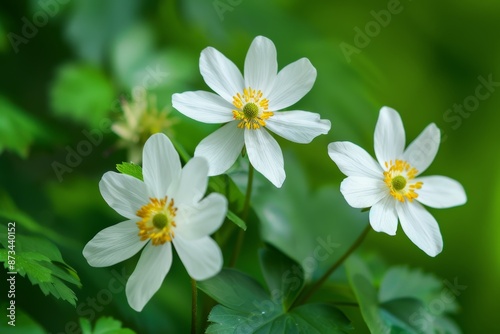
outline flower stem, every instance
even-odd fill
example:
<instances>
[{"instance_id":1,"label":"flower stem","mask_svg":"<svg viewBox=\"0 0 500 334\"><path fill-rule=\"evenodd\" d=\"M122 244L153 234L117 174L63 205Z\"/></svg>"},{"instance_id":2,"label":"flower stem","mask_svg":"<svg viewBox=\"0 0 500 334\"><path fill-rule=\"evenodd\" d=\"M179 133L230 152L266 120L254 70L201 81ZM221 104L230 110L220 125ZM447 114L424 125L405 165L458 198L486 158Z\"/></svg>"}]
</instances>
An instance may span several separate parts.
<instances>
[{"instance_id":1,"label":"flower stem","mask_svg":"<svg viewBox=\"0 0 500 334\"><path fill-rule=\"evenodd\" d=\"M191 328L191 334L196 334L197 332L197 287L196 282L197 281L192 278L191 279L192 300L192 307Z\"/></svg>"},{"instance_id":2,"label":"flower stem","mask_svg":"<svg viewBox=\"0 0 500 334\"><path fill-rule=\"evenodd\" d=\"M309 288L307 292L300 300L300 305L306 302L322 285L337 268L359 247L366 236L370 229L370 223L367 226L356 240L346 252L342 257L341 257L326 271L316 283Z\"/></svg>"},{"instance_id":3,"label":"flower stem","mask_svg":"<svg viewBox=\"0 0 500 334\"><path fill-rule=\"evenodd\" d=\"M250 210L250 200L252 192L253 182L253 178L254 170L253 166L249 162L248 178L244 206L241 218L246 224L247 222ZM245 231L241 229L239 229L238 235L236 243L230 263L229 267L234 267L241 251L242 246L244 241Z\"/></svg>"}]
</instances>

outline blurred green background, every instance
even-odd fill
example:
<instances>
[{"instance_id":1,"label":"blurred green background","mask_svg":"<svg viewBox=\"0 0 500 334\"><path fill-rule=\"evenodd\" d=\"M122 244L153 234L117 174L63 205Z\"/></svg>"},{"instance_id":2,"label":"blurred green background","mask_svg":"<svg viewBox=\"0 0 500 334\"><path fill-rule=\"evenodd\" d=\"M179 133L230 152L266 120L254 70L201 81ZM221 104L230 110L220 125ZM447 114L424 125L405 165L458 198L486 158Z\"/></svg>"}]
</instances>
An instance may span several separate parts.
<instances>
[{"instance_id":1,"label":"blurred green background","mask_svg":"<svg viewBox=\"0 0 500 334\"><path fill-rule=\"evenodd\" d=\"M98 182L103 173L128 160L129 151L108 126L122 118L121 100L130 100L133 87L142 87L155 97L158 110L170 110L166 131L191 154L199 141L217 128L187 119L171 107L171 94L188 90L209 90L198 71L199 52L208 45L217 48L242 69L247 49L254 37L261 34L273 40L277 48L279 68L302 57L308 57L319 73L314 89L293 108L313 111L332 121L332 131L306 146L279 140L285 153L287 173L298 163L305 179L286 178L285 185L306 181L314 191L328 185L337 188L343 176L327 155L326 144L339 140L353 141L373 153L373 132L380 107L386 104L401 112L409 144L428 123L435 122L444 134L437 158L425 175L446 175L461 181L469 197L466 206L445 210L430 210L440 224L444 240L444 251L432 259L413 245L399 228L396 238L371 232L363 248L375 251L390 264L407 264L468 287L456 298L462 307L455 319L465 333L492 333L500 330L497 317L500 306L500 205L500 155L497 147L500 139L500 2L493 0L432 1L428 0L375 1L223 0L145 1L123 0L45 0L37 1L3 1L0 7L0 196L3 224L29 216L35 225L18 224L17 233L42 235L58 245L66 261L78 271L84 288L76 289L77 309L52 297L46 297L26 280L18 279L18 305L51 333L66 332L68 321L77 321L80 315L94 318L109 314L140 333L184 332L189 326L190 295L188 277L178 260L161 288L142 313L131 311L122 290L114 294L109 302L94 309L90 305L117 273L134 270L136 258L110 268L91 268L80 253L84 245L100 230L121 220L99 196ZM68 150L76 150L89 133L103 140L89 148L89 152L63 173L53 170L67 164ZM324 213L315 223L325 228L332 217ZM254 276L260 275L256 264L243 266ZM244 258L256 260L249 247ZM2 278L1 291L8 289Z\"/></svg>"}]
</instances>

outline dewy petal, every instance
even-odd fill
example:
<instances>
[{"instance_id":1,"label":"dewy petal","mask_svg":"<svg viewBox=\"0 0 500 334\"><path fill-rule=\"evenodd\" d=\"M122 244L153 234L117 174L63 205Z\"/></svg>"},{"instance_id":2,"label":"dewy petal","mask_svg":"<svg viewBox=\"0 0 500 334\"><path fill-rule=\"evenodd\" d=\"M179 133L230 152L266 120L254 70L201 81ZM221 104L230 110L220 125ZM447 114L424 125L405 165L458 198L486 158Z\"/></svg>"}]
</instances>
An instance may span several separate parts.
<instances>
[{"instance_id":1,"label":"dewy petal","mask_svg":"<svg viewBox=\"0 0 500 334\"><path fill-rule=\"evenodd\" d=\"M182 170L179 182L177 183L175 188L170 192L175 200L176 205L186 204L191 205L200 201L205 193L207 188L208 180L208 163L206 159L202 157L194 157L186 164Z\"/></svg>"},{"instance_id":2,"label":"dewy petal","mask_svg":"<svg viewBox=\"0 0 500 334\"><path fill-rule=\"evenodd\" d=\"M255 169L263 175L277 187L280 188L285 180L284 162L282 152L277 142L264 128L253 130L245 130L245 144L249 159L250 162Z\"/></svg>"},{"instance_id":3,"label":"dewy petal","mask_svg":"<svg viewBox=\"0 0 500 334\"><path fill-rule=\"evenodd\" d=\"M208 86L228 102L232 103L234 95L238 92L242 92L244 87L244 81L241 73L232 61L231 61L217 50L211 47L208 47L203 50L200 57L200 71L204 79Z\"/></svg>"},{"instance_id":4,"label":"dewy petal","mask_svg":"<svg viewBox=\"0 0 500 334\"><path fill-rule=\"evenodd\" d=\"M400 222L403 230L410 240L427 254L433 257L440 253L443 247L443 242L439 227L435 219L422 205L415 201L411 202L396 202L396 207Z\"/></svg>"},{"instance_id":5,"label":"dewy petal","mask_svg":"<svg viewBox=\"0 0 500 334\"><path fill-rule=\"evenodd\" d=\"M106 172L99 183L99 187L101 194L108 205L125 218L132 219L137 218L136 213L140 208L148 202L148 190L145 184L137 178L127 175L114 172Z\"/></svg>"},{"instance_id":6,"label":"dewy petal","mask_svg":"<svg viewBox=\"0 0 500 334\"><path fill-rule=\"evenodd\" d=\"M282 69L278 74L274 83L274 85L270 93L267 97L269 101L269 110L276 111L286 108L294 104L307 94L311 89L316 79L317 71L307 58L302 58Z\"/></svg>"},{"instance_id":7,"label":"dewy petal","mask_svg":"<svg viewBox=\"0 0 500 334\"><path fill-rule=\"evenodd\" d=\"M204 280L214 276L222 270L223 260L222 253L218 245L214 240L207 236L196 240L190 240L184 239L177 235L173 240L173 243L176 250L190 277L196 280Z\"/></svg>"},{"instance_id":8,"label":"dewy petal","mask_svg":"<svg viewBox=\"0 0 500 334\"><path fill-rule=\"evenodd\" d=\"M202 91L177 93L172 96L172 101L173 107L186 116L203 123L225 123L233 120L233 116L232 111L235 107L218 95L213 93Z\"/></svg>"},{"instance_id":9,"label":"dewy petal","mask_svg":"<svg viewBox=\"0 0 500 334\"><path fill-rule=\"evenodd\" d=\"M395 235L397 230L397 226L398 220L397 214L395 206L395 199L389 195L383 199L373 205L370 210L369 217L370 223L373 229L378 232L384 232L390 235Z\"/></svg>"},{"instance_id":10,"label":"dewy petal","mask_svg":"<svg viewBox=\"0 0 500 334\"><path fill-rule=\"evenodd\" d=\"M158 133L151 136L145 143L143 151L143 175L144 181L152 193L150 197L154 197L159 199L165 197L169 186L171 182L178 179L181 171L180 159L178 154L170 140L167 136L161 133Z\"/></svg>"},{"instance_id":11,"label":"dewy petal","mask_svg":"<svg viewBox=\"0 0 500 334\"><path fill-rule=\"evenodd\" d=\"M403 154L405 143L405 130L399 113L393 109L388 107L382 107L380 111L378 120L376 125L374 137L374 148L377 159L380 165L384 168L386 162L393 160L400 159Z\"/></svg>"},{"instance_id":12,"label":"dewy petal","mask_svg":"<svg viewBox=\"0 0 500 334\"><path fill-rule=\"evenodd\" d=\"M150 242L145 248L134 271L130 277L126 285L126 294L129 305L135 310L139 312L143 309L145 305L158 290L170 268L172 263L172 251L171 244L168 242L160 246L154 246Z\"/></svg>"},{"instance_id":13,"label":"dewy petal","mask_svg":"<svg viewBox=\"0 0 500 334\"><path fill-rule=\"evenodd\" d=\"M330 157L337 165L341 171L343 173L348 176L359 176L368 177L376 179L383 179L383 171L379 164L362 148L350 142L333 142L328 145L328 153Z\"/></svg>"},{"instance_id":14,"label":"dewy petal","mask_svg":"<svg viewBox=\"0 0 500 334\"><path fill-rule=\"evenodd\" d=\"M321 120L319 114L315 113L296 110L298 111L275 112L274 115L267 120L266 127L270 130L284 138L297 143L309 143L316 137L322 134L327 134L331 127L331 124L329 120Z\"/></svg>"},{"instance_id":15,"label":"dewy petal","mask_svg":"<svg viewBox=\"0 0 500 334\"><path fill-rule=\"evenodd\" d=\"M466 203L467 197L464 189L460 183L448 177L442 176L426 176L416 178L415 181L423 182L422 188L417 190L416 191L418 195L417 200L421 203L430 207L437 208L447 208L462 205Z\"/></svg>"},{"instance_id":16,"label":"dewy petal","mask_svg":"<svg viewBox=\"0 0 500 334\"><path fill-rule=\"evenodd\" d=\"M249 87L260 90L264 93L264 96L268 96L274 83L277 73L277 58L275 46L271 40L262 36L257 36L253 41L246 56L244 68L244 73L245 87Z\"/></svg>"},{"instance_id":17,"label":"dewy petal","mask_svg":"<svg viewBox=\"0 0 500 334\"><path fill-rule=\"evenodd\" d=\"M440 142L440 130L434 123L430 123L422 132L407 148L403 156L405 160L418 170L418 174L423 173L430 165L436 156Z\"/></svg>"},{"instance_id":18,"label":"dewy petal","mask_svg":"<svg viewBox=\"0 0 500 334\"><path fill-rule=\"evenodd\" d=\"M83 250L83 255L91 266L96 267L103 267L110 266L123 261L133 256L144 246L147 241L141 241L138 235L139 230L136 224L136 220L128 220L106 228L101 231L91 240L87 243Z\"/></svg>"},{"instance_id":19,"label":"dewy petal","mask_svg":"<svg viewBox=\"0 0 500 334\"><path fill-rule=\"evenodd\" d=\"M341 184L340 190L349 205L355 208L366 208L371 207L386 196L388 195L387 185L381 180L368 177L352 176L343 180Z\"/></svg>"},{"instance_id":20,"label":"dewy petal","mask_svg":"<svg viewBox=\"0 0 500 334\"><path fill-rule=\"evenodd\" d=\"M212 193L200 202L190 207L180 208L177 215L176 222L177 223L176 234L183 238L191 240L201 238L209 235L215 232L222 224L226 215L228 205L227 200L223 195L216 193Z\"/></svg>"},{"instance_id":21,"label":"dewy petal","mask_svg":"<svg viewBox=\"0 0 500 334\"><path fill-rule=\"evenodd\" d=\"M195 156L199 156L203 157L208 161L209 167L209 176L218 175L227 171L234 163L241 152L244 144L243 130L237 127L239 121L232 121L214 132L202 140L195 149Z\"/></svg>"}]
</instances>

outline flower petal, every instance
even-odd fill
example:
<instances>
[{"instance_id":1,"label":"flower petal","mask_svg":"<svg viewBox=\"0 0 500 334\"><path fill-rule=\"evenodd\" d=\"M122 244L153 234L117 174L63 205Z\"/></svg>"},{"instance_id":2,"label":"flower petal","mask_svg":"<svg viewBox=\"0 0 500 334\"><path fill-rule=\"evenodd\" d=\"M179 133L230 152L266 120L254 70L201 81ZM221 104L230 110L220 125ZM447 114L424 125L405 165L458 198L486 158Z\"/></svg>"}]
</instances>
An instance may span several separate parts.
<instances>
[{"instance_id":1,"label":"flower petal","mask_svg":"<svg viewBox=\"0 0 500 334\"><path fill-rule=\"evenodd\" d=\"M182 170L179 182L175 184L175 189L169 192L175 200L175 204L178 205L186 204L191 205L199 202L206 192L208 181L208 163L206 159L202 157L194 157L186 164Z\"/></svg>"},{"instance_id":2,"label":"flower petal","mask_svg":"<svg viewBox=\"0 0 500 334\"><path fill-rule=\"evenodd\" d=\"M218 245L214 240L207 236L196 240L190 240L184 239L177 235L173 240L174 246L190 277L196 280L204 280L214 276L222 270L223 260L222 253Z\"/></svg>"},{"instance_id":3,"label":"flower petal","mask_svg":"<svg viewBox=\"0 0 500 334\"><path fill-rule=\"evenodd\" d=\"M433 257L440 253L443 247L443 242L439 227L435 219L422 205L414 201L412 202L396 202L396 208L401 224L403 230L410 240L427 254Z\"/></svg>"},{"instance_id":4,"label":"flower petal","mask_svg":"<svg viewBox=\"0 0 500 334\"><path fill-rule=\"evenodd\" d=\"M422 188L416 191L418 195L417 200L421 203L430 207L437 208L447 208L462 205L466 203L467 197L463 186L457 181L445 176L427 176L415 179L415 181L423 182Z\"/></svg>"},{"instance_id":5,"label":"flower petal","mask_svg":"<svg viewBox=\"0 0 500 334\"><path fill-rule=\"evenodd\" d=\"M126 294L129 305L135 310L140 312L151 298L159 289L172 264L172 253L171 244L168 242L160 246L154 246L150 242L145 248L134 271L130 277L126 285Z\"/></svg>"},{"instance_id":6,"label":"flower petal","mask_svg":"<svg viewBox=\"0 0 500 334\"><path fill-rule=\"evenodd\" d=\"M333 142L328 145L328 153L331 158L337 165L341 171L343 173L348 176L359 176L368 177L376 179L382 179L383 175L383 170L371 156L362 148L350 142Z\"/></svg>"},{"instance_id":7,"label":"flower petal","mask_svg":"<svg viewBox=\"0 0 500 334\"><path fill-rule=\"evenodd\" d=\"M101 194L108 205L121 215L129 219L137 218L136 213L140 208L148 202L148 190L145 183L134 177L127 175L114 172L106 172L99 183L99 187Z\"/></svg>"},{"instance_id":8,"label":"flower petal","mask_svg":"<svg viewBox=\"0 0 500 334\"><path fill-rule=\"evenodd\" d=\"M386 197L373 205L370 210L369 217L370 223L373 229L378 232L384 232L390 235L395 235L397 230L397 226L398 220L397 214L395 206L395 199L391 196L386 196Z\"/></svg>"},{"instance_id":9,"label":"flower petal","mask_svg":"<svg viewBox=\"0 0 500 334\"><path fill-rule=\"evenodd\" d=\"M226 215L228 203L226 198L222 195L217 193L212 193L200 202L190 207L179 208L176 220L177 226L175 230L176 236L178 235L185 239L193 240L207 236L215 232L222 224Z\"/></svg>"},{"instance_id":10,"label":"flower petal","mask_svg":"<svg viewBox=\"0 0 500 334\"><path fill-rule=\"evenodd\" d=\"M406 149L403 156L405 160L418 170L418 174L423 173L430 165L436 156L440 143L440 131L434 123L430 123L422 132Z\"/></svg>"},{"instance_id":11,"label":"flower petal","mask_svg":"<svg viewBox=\"0 0 500 334\"><path fill-rule=\"evenodd\" d=\"M268 96L273 86L277 73L277 58L275 46L271 40L262 36L258 36L252 41L245 60L244 73L245 87L249 87L262 91L264 96Z\"/></svg>"},{"instance_id":12,"label":"flower petal","mask_svg":"<svg viewBox=\"0 0 500 334\"><path fill-rule=\"evenodd\" d=\"M133 256L144 246L147 241L141 241L138 235L138 229L136 224L136 220L128 220L101 230L92 240L87 243L83 250L83 254L90 266L97 267L103 267L110 266L123 261Z\"/></svg>"},{"instance_id":13,"label":"flower petal","mask_svg":"<svg viewBox=\"0 0 500 334\"><path fill-rule=\"evenodd\" d=\"M239 121L234 121L225 125L208 136L201 141L196 148L194 155L203 157L208 161L209 169L208 175L210 176L222 174L228 170L234 163L241 152L244 144L243 130L237 127Z\"/></svg>"},{"instance_id":14,"label":"flower petal","mask_svg":"<svg viewBox=\"0 0 500 334\"><path fill-rule=\"evenodd\" d=\"M166 196L168 188L172 181L176 180L180 177L181 168L180 159L178 154L170 140L167 136L162 133L158 133L151 136L146 142L143 151L143 175L144 181L152 193L150 197L154 197L159 199Z\"/></svg>"},{"instance_id":15,"label":"flower petal","mask_svg":"<svg viewBox=\"0 0 500 334\"><path fill-rule=\"evenodd\" d=\"M284 138L297 143L309 143L316 137L322 134L327 134L331 127L331 124L329 120L320 119L320 115L316 113L295 110L297 111L275 112L274 115L267 120L266 127L270 130Z\"/></svg>"},{"instance_id":16,"label":"flower petal","mask_svg":"<svg viewBox=\"0 0 500 334\"><path fill-rule=\"evenodd\" d=\"M302 58L293 63L289 64L278 73L272 89L267 98L269 101L269 110L276 111L286 108L294 104L307 94L311 89L316 79L317 71L307 58Z\"/></svg>"},{"instance_id":17,"label":"flower petal","mask_svg":"<svg viewBox=\"0 0 500 334\"><path fill-rule=\"evenodd\" d=\"M382 107L380 111L378 120L376 125L374 139L374 148L377 159L380 165L384 168L386 162L393 160L400 159L403 154L405 143L405 130L399 113L394 109L387 107Z\"/></svg>"},{"instance_id":18,"label":"flower petal","mask_svg":"<svg viewBox=\"0 0 500 334\"><path fill-rule=\"evenodd\" d=\"M245 129L245 144L249 159L250 162L255 169L263 175L277 187L281 187L286 177L284 169L284 164L282 152L277 142L264 128L254 130L252 129Z\"/></svg>"},{"instance_id":19,"label":"flower petal","mask_svg":"<svg viewBox=\"0 0 500 334\"><path fill-rule=\"evenodd\" d=\"M343 180L341 184L340 190L346 200L351 207L358 208L366 208L371 207L386 196L388 193L388 189L384 182L381 180L368 177L350 176Z\"/></svg>"},{"instance_id":20,"label":"flower petal","mask_svg":"<svg viewBox=\"0 0 500 334\"><path fill-rule=\"evenodd\" d=\"M203 50L200 57L200 71L204 79L208 86L228 102L232 104L233 96L238 92L243 92L244 85L244 81L241 73L232 61L231 61L217 50L211 47L208 47Z\"/></svg>"},{"instance_id":21,"label":"flower petal","mask_svg":"<svg viewBox=\"0 0 500 334\"><path fill-rule=\"evenodd\" d=\"M235 107L218 95L209 92L201 91L193 91L195 92L173 93L172 100L173 107L186 116L200 122L212 124L213 123L225 123L233 120L233 116L232 111Z\"/></svg>"}]
</instances>

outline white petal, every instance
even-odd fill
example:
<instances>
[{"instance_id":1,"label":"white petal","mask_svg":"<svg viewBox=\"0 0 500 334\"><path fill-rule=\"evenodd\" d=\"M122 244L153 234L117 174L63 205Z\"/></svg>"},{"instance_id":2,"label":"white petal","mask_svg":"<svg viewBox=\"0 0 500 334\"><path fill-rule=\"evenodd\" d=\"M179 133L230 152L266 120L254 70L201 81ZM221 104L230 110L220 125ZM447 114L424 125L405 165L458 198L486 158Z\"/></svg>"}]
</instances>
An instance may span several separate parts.
<instances>
[{"instance_id":1,"label":"white petal","mask_svg":"<svg viewBox=\"0 0 500 334\"><path fill-rule=\"evenodd\" d=\"M427 254L433 257L440 253L443 247L443 242L439 227L435 219L422 205L415 201L411 202L403 202L405 203L397 202L396 207L400 221L403 230L410 240Z\"/></svg>"},{"instance_id":2,"label":"white petal","mask_svg":"<svg viewBox=\"0 0 500 334\"><path fill-rule=\"evenodd\" d=\"M133 256L144 246L147 241L141 241L138 235L138 228L136 224L136 220L128 220L109 227L101 231L91 240L87 243L83 250L83 255L91 266L96 267L103 267L110 266L123 261Z\"/></svg>"},{"instance_id":3,"label":"white petal","mask_svg":"<svg viewBox=\"0 0 500 334\"><path fill-rule=\"evenodd\" d=\"M168 242L160 246L153 246L151 241L144 249L136 267L129 279L126 285L126 294L129 305L135 310L140 312L151 298L159 289L172 264L172 253L171 244Z\"/></svg>"},{"instance_id":4,"label":"white petal","mask_svg":"<svg viewBox=\"0 0 500 334\"><path fill-rule=\"evenodd\" d=\"M269 109L272 111L277 111L290 106L294 104L298 101L310 91L316 79L316 70L307 58L302 58L295 62L288 65L279 72L274 83L274 85L270 93L267 97L269 101Z\"/></svg>"},{"instance_id":5,"label":"white petal","mask_svg":"<svg viewBox=\"0 0 500 334\"><path fill-rule=\"evenodd\" d=\"M168 188L172 181L176 180L180 177L181 168L180 159L178 154L170 140L167 136L161 133L158 133L151 136L146 142L143 151L143 175L144 181L152 193L151 196L159 199L166 196Z\"/></svg>"},{"instance_id":6,"label":"white petal","mask_svg":"<svg viewBox=\"0 0 500 334\"><path fill-rule=\"evenodd\" d=\"M405 160L418 170L418 174L423 173L430 165L436 156L440 142L440 131L434 123L430 123L422 132L406 149L403 156Z\"/></svg>"},{"instance_id":7,"label":"white petal","mask_svg":"<svg viewBox=\"0 0 500 334\"><path fill-rule=\"evenodd\" d=\"M370 223L373 229L378 232L384 232L390 235L395 235L397 230L397 226L398 220L397 214L395 206L395 200L392 196L388 195L383 199L376 203L371 207L369 217Z\"/></svg>"},{"instance_id":8,"label":"white petal","mask_svg":"<svg viewBox=\"0 0 500 334\"><path fill-rule=\"evenodd\" d=\"M447 208L462 205L466 203L467 197L464 189L460 183L448 177L442 176L428 176L415 179L415 181L423 182L422 188L416 191L418 195L417 200L421 203L430 207L437 208Z\"/></svg>"},{"instance_id":9,"label":"white petal","mask_svg":"<svg viewBox=\"0 0 500 334\"><path fill-rule=\"evenodd\" d=\"M201 91L196 91L192 92L187 92L174 94L172 97L172 101L173 107L186 116L203 123L225 123L233 120L233 116L232 111L235 107L218 95L209 92Z\"/></svg>"},{"instance_id":10,"label":"white petal","mask_svg":"<svg viewBox=\"0 0 500 334\"><path fill-rule=\"evenodd\" d=\"M276 48L272 41L265 37L261 36L257 36L253 41L246 56L244 70L245 87L249 87L263 91L264 96L268 96L274 83L277 73L277 61Z\"/></svg>"},{"instance_id":11,"label":"white petal","mask_svg":"<svg viewBox=\"0 0 500 334\"><path fill-rule=\"evenodd\" d=\"M204 280L214 276L222 270L223 260L222 253L218 245L214 240L207 236L196 240L188 240L176 236L173 240L174 246L190 277L196 280Z\"/></svg>"},{"instance_id":12,"label":"white petal","mask_svg":"<svg viewBox=\"0 0 500 334\"><path fill-rule=\"evenodd\" d=\"M168 192L173 196L176 205L187 204L189 205L200 202L206 191L208 182L208 163L206 159L202 157L194 157L186 164L182 170L180 179L173 190Z\"/></svg>"},{"instance_id":13,"label":"white petal","mask_svg":"<svg viewBox=\"0 0 500 334\"><path fill-rule=\"evenodd\" d=\"M331 124L329 120L320 119L320 115L316 113L302 111L275 112L274 115L267 120L266 127L270 130L284 138L297 143L309 143L316 137L322 134L327 134L331 127Z\"/></svg>"},{"instance_id":14,"label":"white petal","mask_svg":"<svg viewBox=\"0 0 500 334\"><path fill-rule=\"evenodd\" d=\"M386 196L388 193L388 188L382 180L367 177L351 176L343 180L341 184L340 190L349 205L355 208L366 208L371 207Z\"/></svg>"},{"instance_id":15,"label":"white petal","mask_svg":"<svg viewBox=\"0 0 500 334\"><path fill-rule=\"evenodd\" d=\"M212 193L200 202L190 207L179 208L178 214L176 220L177 226L174 234L186 239L198 239L210 235L220 228L223 222L227 212L228 201L223 195L216 193Z\"/></svg>"},{"instance_id":16,"label":"white petal","mask_svg":"<svg viewBox=\"0 0 500 334\"><path fill-rule=\"evenodd\" d=\"M379 164L362 148L350 142L333 142L328 145L328 153L331 158L337 165L342 172L343 173L348 176L362 176L377 179L382 179L383 175L383 171Z\"/></svg>"},{"instance_id":17,"label":"white petal","mask_svg":"<svg viewBox=\"0 0 500 334\"><path fill-rule=\"evenodd\" d=\"M378 120L376 125L374 139L374 147L377 160L383 169L387 161L399 159L402 157L405 145L405 132L401 118L397 111L388 107L382 107L380 111Z\"/></svg>"},{"instance_id":18,"label":"white petal","mask_svg":"<svg viewBox=\"0 0 500 334\"><path fill-rule=\"evenodd\" d=\"M217 50L211 47L208 47L203 50L200 57L200 71L204 79L208 86L223 98L230 103L232 103L233 97L237 92L242 92L244 87L244 81L241 73L232 61L231 61Z\"/></svg>"},{"instance_id":19,"label":"white petal","mask_svg":"<svg viewBox=\"0 0 500 334\"><path fill-rule=\"evenodd\" d=\"M239 121L234 121L225 125L208 136L201 141L196 148L194 155L203 157L208 161L209 167L209 176L218 175L227 171L234 163L241 152L244 144L243 130L237 127Z\"/></svg>"},{"instance_id":20,"label":"white petal","mask_svg":"<svg viewBox=\"0 0 500 334\"><path fill-rule=\"evenodd\" d=\"M263 175L277 187L281 187L286 177L284 169L284 164L282 152L276 140L263 128L260 128L255 130L245 130L245 144L249 159L250 162L255 169Z\"/></svg>"},{"instance_id":21,"label":"white petal","mask_svg":"<svg viewBox=\"0 0 500 334\"><path fill-rule=\"evenodd\" d=\"M106 172L99 183L99 187L101 194L110 207L114 209L118 213L124 217L131 219L137 218L136 213L142 206L148 203L149 199L148 190L145 183L136 178L129 175L121 174L114 172Z\"/></svg>"}]
</instances>

